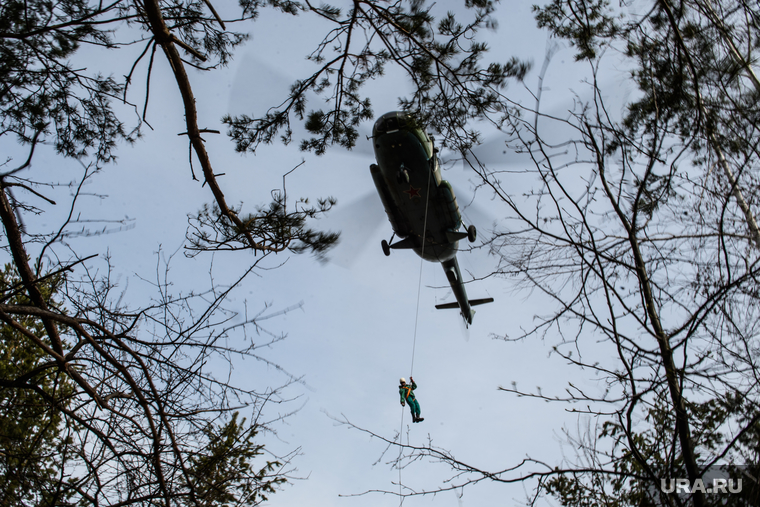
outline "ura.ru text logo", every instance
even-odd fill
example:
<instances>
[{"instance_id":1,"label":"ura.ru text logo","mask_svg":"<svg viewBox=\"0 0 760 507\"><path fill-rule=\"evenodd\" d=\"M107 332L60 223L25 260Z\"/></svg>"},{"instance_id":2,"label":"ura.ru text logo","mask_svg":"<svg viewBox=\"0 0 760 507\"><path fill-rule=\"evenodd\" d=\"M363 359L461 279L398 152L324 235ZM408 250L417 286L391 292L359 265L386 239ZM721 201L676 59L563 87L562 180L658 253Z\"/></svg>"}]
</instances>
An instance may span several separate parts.
<instances>
[{"instance_id":1,"label":"ura.ru text logo","mask_svg":"<svg viewBox=\"0 0 760 507\"><path fill-rule=\"evenodd\" d=\"M706 484L701 478L697 478L692 485L688 479L661 479L661 490L665 493L685 493L687 494L699 492L706 493L739 493L742 489L742 478L736 479L714 478L711 483L708 479Z\"/></svg>"}]
</instances>

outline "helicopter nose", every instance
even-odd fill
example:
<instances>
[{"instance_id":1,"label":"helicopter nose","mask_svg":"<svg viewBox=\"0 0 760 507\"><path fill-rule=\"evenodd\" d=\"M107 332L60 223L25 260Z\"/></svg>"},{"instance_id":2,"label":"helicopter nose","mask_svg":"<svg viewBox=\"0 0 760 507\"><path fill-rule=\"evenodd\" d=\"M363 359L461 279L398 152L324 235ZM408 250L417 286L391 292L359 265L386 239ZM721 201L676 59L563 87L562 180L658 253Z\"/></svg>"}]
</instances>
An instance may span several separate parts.
<instances>
[{"instance_id":1,"label":"helicopter nose","mask_svg":"<svg viewBox=\"0 0 760 507\"><path fill-rule=\"evenodd\" d=\"M407 122L406 120L407 116L405 113L396 111L385 114L378 119L373 129L373 136L397 131L402 127L406 126Z\"/></svg>"}]
</instances>

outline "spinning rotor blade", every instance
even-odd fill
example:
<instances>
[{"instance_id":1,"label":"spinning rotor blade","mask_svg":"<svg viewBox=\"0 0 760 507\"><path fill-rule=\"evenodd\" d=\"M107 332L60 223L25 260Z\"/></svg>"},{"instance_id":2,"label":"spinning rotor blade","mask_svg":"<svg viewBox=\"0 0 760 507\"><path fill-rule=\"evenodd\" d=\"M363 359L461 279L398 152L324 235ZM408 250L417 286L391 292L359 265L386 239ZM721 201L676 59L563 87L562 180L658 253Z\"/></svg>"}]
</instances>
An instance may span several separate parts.
<instances>
[{"instance_id":1,"label":"spinning rotor blade","mask_svg":"<svg viewBox=\"0 0 760 507\"><path fill-rule=\"evenodd\" d=\"M387 222L379 196L374 191L367 193L356 200L344 206L336 205L335 210L330 217L325 219L326 228L340 233L339 243L327 256L328 260L344 268L350 268L362 253L372 242L372 237L382 224ZM379 248L379 242L375 246Z\"/></svg>"},{"instance_id":2,"label":"spinning rotor blade","mask_svg":"<svg viewBox=\"0 0 760 507\"><path fill-rule=\"evenodd\" d=\"M354 146L350 151L350 153L364 157L368 160L375 161L375 156L372 144L371 131L371 125L368 127L366 123L362 123L359 128L359 135Z\"/></svg>"},{"instance_id":3,"label":"spinning rotor blade","mask_svg":"<svg viewBox=\"0 0 760 507\"><path fill-rule=\"evenodd\" d=\"M270 65L256 56L248 50L236 64L237 68L230 88L227 112L233 115L261 113L270 107L278 105L287 98L287 92L295 79L286 75L280 68Z\"/></svg>"},{"instance_id":4,"label":"spinning rotor blade","mask_svg":"<svg viewBox=\"0 0 760 507\"><path fill-rule=\"evenodd\" d=\"M478 240L473 245L481 244L492 231L497 220L494 216L485 210L482 205L477 203L475 193L471 192L465 192L458 186L454 186L454 190L465 227L473 225L478 229ZM482 199L485 195L485 191L480 194Z\"/></svg>"},{"instance_id":5,"label":"spinning rotor blade","mask_svg":"<svg viewBox=\"0 0 760 507\"><path fill-rule=\"evenodd\" d=\"M524 153L519 153L512 148L507 146L503 136L497 136L483 143L473 147L470 153L463 157L458 153L452 153L448 156L441 159L441 164L445 166L450 166L461 161L463 169L467 169L471 165L476 168L480 165L495 168L509 165L522 166L530 161L530 157Z\"/></svg>"}]
</instances>

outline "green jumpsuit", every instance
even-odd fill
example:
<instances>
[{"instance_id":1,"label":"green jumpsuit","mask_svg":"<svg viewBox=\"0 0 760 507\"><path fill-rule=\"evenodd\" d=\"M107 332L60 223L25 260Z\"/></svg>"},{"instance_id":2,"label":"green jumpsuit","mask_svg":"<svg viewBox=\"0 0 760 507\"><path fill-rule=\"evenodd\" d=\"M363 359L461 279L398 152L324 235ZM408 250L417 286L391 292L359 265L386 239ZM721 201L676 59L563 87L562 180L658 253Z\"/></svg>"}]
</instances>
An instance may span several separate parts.
<instances>
[{"instance_id":1,"label":"green jumpsuit","mask_svg":"<svg viewBox=\"0 0 760 507\"><path fill-rule=\"evenodd\" d=\"M411 386L407 384L401 384L399 388L400 395L401 399L402 406L405 402L405 401L409 404L412 415L414 421L420 420L420 407L417 401L413 392L417 387L416 383L412 380Z\"/></svg>"}]
</instances>

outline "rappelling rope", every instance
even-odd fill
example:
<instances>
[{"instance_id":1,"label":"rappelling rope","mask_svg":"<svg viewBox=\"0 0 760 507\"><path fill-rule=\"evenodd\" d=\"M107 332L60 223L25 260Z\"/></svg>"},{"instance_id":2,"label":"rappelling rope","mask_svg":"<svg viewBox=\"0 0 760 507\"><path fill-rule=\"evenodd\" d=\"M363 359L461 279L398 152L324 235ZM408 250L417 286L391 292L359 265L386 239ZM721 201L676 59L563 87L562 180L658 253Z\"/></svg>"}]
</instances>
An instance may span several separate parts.
<instances>
[{"instance_id":1,"label":"rappelling rope","mask_svg":"<svg viewBox=\"0 0 760 507\"><path fill-rule=\"evenodd\" d=\"M402 444L404 411L406 407L402 406L401 419L399 434L399 456L397 461L398 473L399 496L400 500L400 507L403 503L402 486L402 472L401 461L403 450Z\"/></svg>"},{"instance_id":2,"label":"rappelling rope","mask_svg":"<svg viewBox=\"0 0 760 507\"><path fill-rule=\"evenodd\" d=\"M420 267L418 281L418 289L412 350L410 370L410 381L413 374L414 361L415 355L417 331L418 327L422 272L424 263L424 253L428 213L430 180L435 166L429 171L426 194L421 253ZM399 433L399 455L397 463L399 478L398 480L399 488L400 507L404 499L402 485L402 473L401 460L403 452L402 440L403 436L403 424L405 407L402 406L400 430ZM432 162L435 164L435 157Z\"/></svg>"},{"instance_id":3,"label":"rappelling rope","mask_svg":"<svg viewBox=\"0 0 760 507\"><path fill-rule=\"evenodd\" d=\"M433 170L429 170L426 194L425 210L424 217L422 241L420 267L418 281L418 289L416 309L414 330L412 355L410 369L410 377L412 376L413 372L416 343L419 315L419 311L421 291L421 282L424 259L424 254L427 222L428 212L429 196L430 182ZM434 156L433 162L435 165L435 153Z\"/></svg>"}]
</instances>

